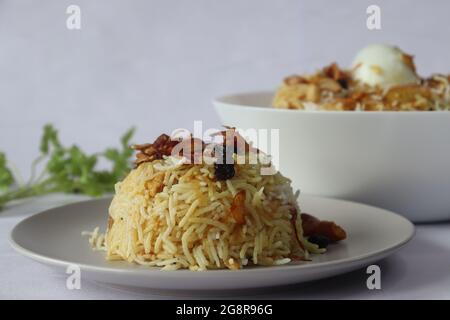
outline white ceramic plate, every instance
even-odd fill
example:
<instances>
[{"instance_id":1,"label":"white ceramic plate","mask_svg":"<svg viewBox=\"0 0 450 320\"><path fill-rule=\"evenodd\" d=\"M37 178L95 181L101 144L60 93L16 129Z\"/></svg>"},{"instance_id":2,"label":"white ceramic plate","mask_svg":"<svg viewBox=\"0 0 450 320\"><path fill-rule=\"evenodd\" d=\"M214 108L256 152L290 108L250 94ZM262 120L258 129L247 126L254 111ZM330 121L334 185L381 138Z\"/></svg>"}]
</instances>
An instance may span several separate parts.
<instances>
[{"instance_id":1,"label":"white ceramic plate","mask_svg":"<svg viewBox=\"0 0 450 320\"><path fill-rule=\"evenodd\" d=\"M303 195L300 200L302 210L324 219L335 221L346 229L349 238L340 244L330 245L328 253L321 255L314 255L311 262L294 263L282 266L249 268L237 271L222 270L201 272L194 272L185 270L173 271L163 271L153 268L148 268L123 262L105 262L103 252L95 252L90 249L87 239L80 236L83 230L91 230L96 226L105 226L110 199L99 199L67 205L42 212L20 222L11 232L10 240L14 250L34 260L64 270L71 264L77 264L81 269L82 280L87 279L115 285L141 287L164 290L214 290L255 288L291 284L324 278L361 268L387 256L397 250L410 240L414 233L414 226L406 219L389 211L351 202Z\"/></svg>"}]
</instances>

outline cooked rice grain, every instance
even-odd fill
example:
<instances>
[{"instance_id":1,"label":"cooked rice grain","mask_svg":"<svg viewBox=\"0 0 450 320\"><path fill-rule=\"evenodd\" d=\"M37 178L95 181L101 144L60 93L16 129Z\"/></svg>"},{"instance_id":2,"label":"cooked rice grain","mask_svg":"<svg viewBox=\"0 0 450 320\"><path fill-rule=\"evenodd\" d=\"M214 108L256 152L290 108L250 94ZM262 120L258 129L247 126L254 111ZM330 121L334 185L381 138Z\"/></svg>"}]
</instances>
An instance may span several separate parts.
<instances>
[{"instance_id":1,"label":"cooked rice grain","mask_svg":"<svg viewBox=\"0 0 450 320\"><path fill-rule=\"evenodd\" d=\"M109 215L112 221L105 235L100 234L97 227L92 233L86 233L93 248L106 251L106 259L111 260L125 260L143 265L160 267L164 270L174 270L186 268L193 270L202 270L223 268L238 269L248 265L277 265L289 263L292 255L306 257L307 253L300 248L295 238L294 231L291 221L291 208L296 206L296 196L292 191L289 180L278 173L273 176L260 176L261 164L242 164L233 179L222 181L214 181L214 165L192 165L183 163L171 157L163 159L142 164L131 172L123 181L116 184L116 194L109 208ZM235 221L230 213L234 197L242 189L245 193L245 224L241 225ZM301 231L300 215L298 211L297 228ZM159 190L155 195L151 190ZM299 233L301 241L306 242Z\"/></svg>"}]
</instances>

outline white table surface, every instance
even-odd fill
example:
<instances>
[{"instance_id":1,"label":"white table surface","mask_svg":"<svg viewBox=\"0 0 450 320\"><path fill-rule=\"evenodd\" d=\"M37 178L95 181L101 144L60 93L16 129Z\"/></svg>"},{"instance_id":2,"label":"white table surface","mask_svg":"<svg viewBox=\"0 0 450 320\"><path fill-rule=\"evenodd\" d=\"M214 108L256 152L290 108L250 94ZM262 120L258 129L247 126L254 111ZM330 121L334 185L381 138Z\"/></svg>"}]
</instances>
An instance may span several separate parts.
<instances>
[{"instance_id":1,"label":"white table surface","mask_svg":"<svg viewBox=\"0 0 450 320\"><path fill-rule=\"evenodd\" d=\"M214 298L223 299L230 298L265 299L429 299L450 299L450 223L428 224L418 225L415 238L400 251L378 263L381 269L381 290L368 290L366 286L367 275L364 269L340 276L324 280L282 288L240 292L227 292L219 296L188 293L179 294L109 287L105 285L81 280L81 290L67 290L66 285L66 274L57 272L45 266L30 260L13 251L8 242L10 230L22 219L42 210L82 198L62 195L52 195L41 198L29 200L8 207L0 213L0 299L169 299L192 298Z\"/></svg>"}]
</instances>

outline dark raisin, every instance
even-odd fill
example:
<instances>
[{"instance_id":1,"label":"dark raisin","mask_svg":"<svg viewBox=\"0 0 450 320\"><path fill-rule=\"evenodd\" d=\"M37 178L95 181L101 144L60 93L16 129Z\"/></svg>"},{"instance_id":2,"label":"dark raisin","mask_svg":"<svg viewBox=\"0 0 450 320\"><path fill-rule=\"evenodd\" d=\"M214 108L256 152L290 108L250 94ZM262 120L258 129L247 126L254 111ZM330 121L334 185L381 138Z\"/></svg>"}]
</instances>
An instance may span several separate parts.
<instances>
[{"instance_id":1,"label":"dark raisin","mask_svg":"<svg viewBox=\"0 0 450 320\"><path fill-rule=\"evenodd\" d=\"M329 238L325 236L316 234L317 235L313 235L308 238L308 241L319 246L319 248L327 248L330 242Z\"/></svg>"},{"instance_id":2,"label":"dark raisin","mask_svg":"<svg viewBox=\"0 0 450 320\"><path fill-rule=\"evenodd\" d=\"M215 169L215 176L216 180L221 181L230 179L235 176L235 171L234 164L217 164L217 163L214 165Z\"/></svg>"},{"instance_id":3,"label":"dark raisin","mask_svg":"<svg viewBox=\"0 0 450 320\"><path fill-rule=\"evenodd\" d=\"M337 80L340 85L343 89L348 89L348 82L345 78L341 78Z\"/></svg>"},{"instance_id":4,"label":"dark raisin","mask_svg":"<svg viewBox=\"0 0 450 320\"><path fill-rule=\"evenodd\" d=\"M235 172L233 154L233 148L224 146L225 147L220 147L216 149L216 155L217 161L214 166L215 168L215 176L216 180L220 181L230 179L235 176Z\"/></svg>"}]
</instances>

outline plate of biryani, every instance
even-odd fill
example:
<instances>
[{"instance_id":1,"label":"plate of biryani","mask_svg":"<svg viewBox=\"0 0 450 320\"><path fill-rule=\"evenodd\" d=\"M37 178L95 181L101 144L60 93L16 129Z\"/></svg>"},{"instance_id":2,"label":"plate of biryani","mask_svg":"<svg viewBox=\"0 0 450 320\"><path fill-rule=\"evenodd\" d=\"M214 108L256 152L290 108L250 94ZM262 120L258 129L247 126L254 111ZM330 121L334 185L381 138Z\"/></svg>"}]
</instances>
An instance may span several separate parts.
<instances>
[{"instance_id":1,"label":"plate of biryani","mask_svg":"<svg viewBox=\"0 0 450 320\"><path fill-rule=\"evenodd\" d=\"M117 183L115 195L111 198L96 199L51 209L25 219L12 230L10 239L13 249L37 261L60 269L75 265L81 269L83 278L117 285L172 290L216 290L264 287L290 284L324 278L361 268L396 251L413 237L414 226L403 217L386 210L346 201L302 195L293 191L290 180L275 169L268 156L250 144L232 127L214 135L214 142L207 142L191 137L177 138L161 135L152 143L133 146L137 150L135 167L124 180Z\"/></svg>"}]
</instances>

